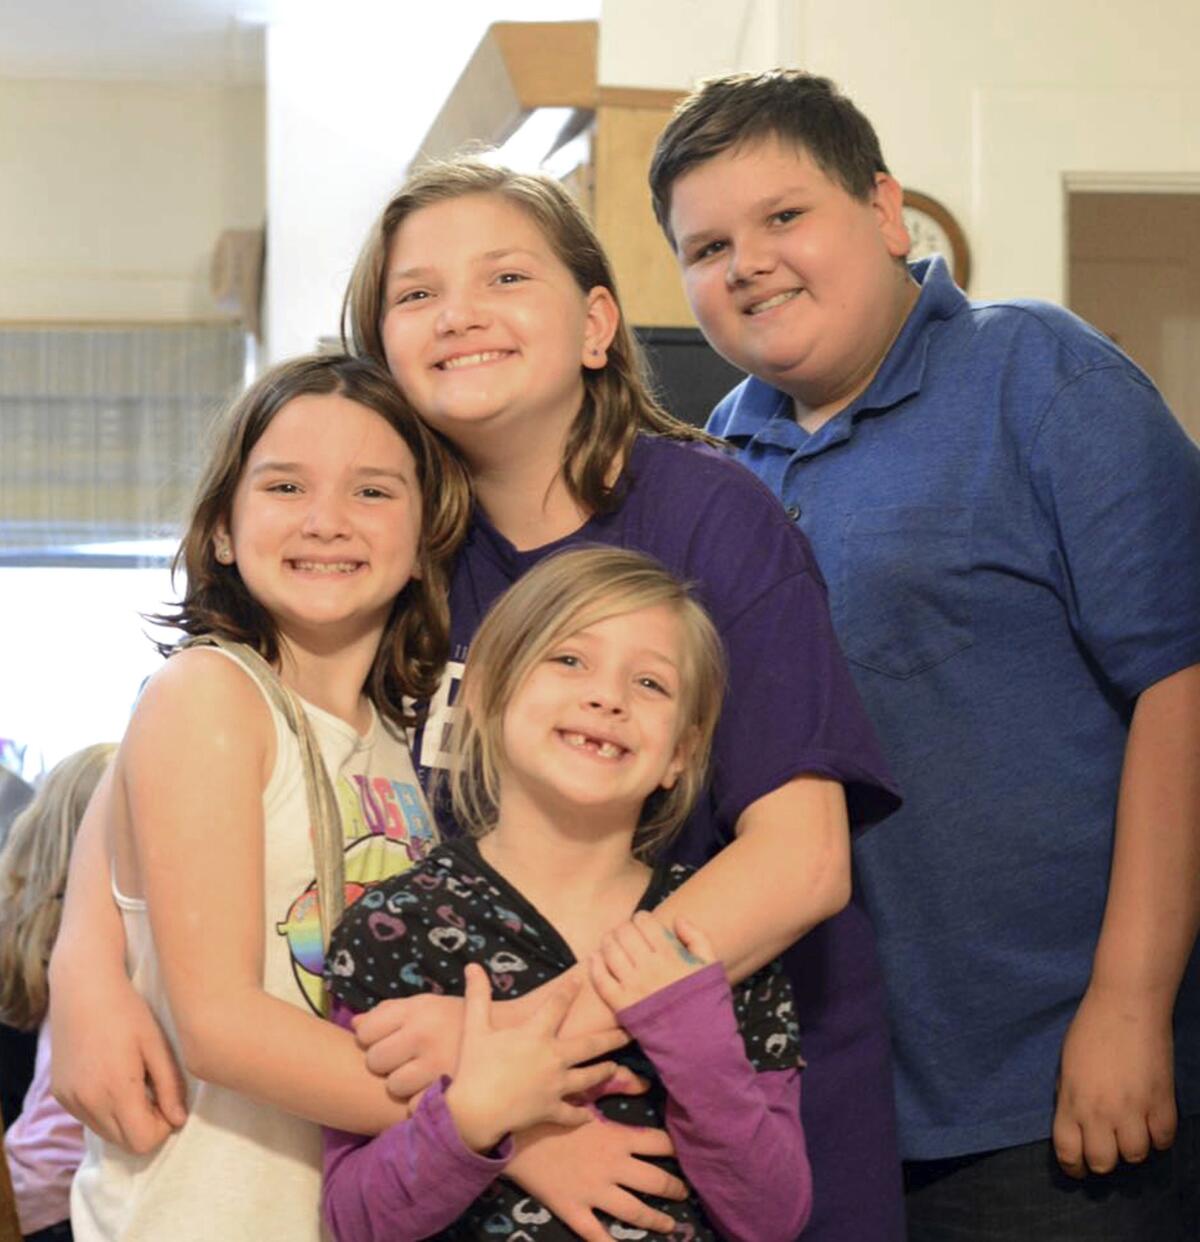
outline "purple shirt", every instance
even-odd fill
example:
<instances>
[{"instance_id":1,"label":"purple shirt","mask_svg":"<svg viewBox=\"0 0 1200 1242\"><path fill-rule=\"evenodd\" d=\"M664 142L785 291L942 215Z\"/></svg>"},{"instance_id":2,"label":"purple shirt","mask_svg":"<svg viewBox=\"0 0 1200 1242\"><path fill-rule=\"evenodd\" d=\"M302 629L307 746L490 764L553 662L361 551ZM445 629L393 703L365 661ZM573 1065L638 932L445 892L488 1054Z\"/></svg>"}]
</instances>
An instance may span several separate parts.
<instances>
[{"instance_id":1,"label":"purple shirt","mask_svg":"<svg viewBox=\"0 0 1200 1242\"><path fill-rule=\"evenodd\" d=\"M451 584L452 660L416 753L423 781L443 761L439 746L470 641L488 607L511 583L548 554L580 545L605 544L646 552L693 586L722 636L729 664L730 683L715 739L712 784L675 844L677 857L700 865L731 840L738 817L752 803L803 773L822 775L845 784L852 822L858 827L882 818L898 806L896 790L833 633L824 584L807 541L772 494L741 465L703 446L643 436L635 445L620 484L624 494L615 512L593 517L577 532L536 550L518 551L479 513L468 535ZM857 889L848 908L810 933L787 954L806 1062L803 1117L813 1172L815 1209L805 1237L816 1242L901 1242L904 1230L885 1001L872 928L861 906Z\"/></svg>"}]
</instances>

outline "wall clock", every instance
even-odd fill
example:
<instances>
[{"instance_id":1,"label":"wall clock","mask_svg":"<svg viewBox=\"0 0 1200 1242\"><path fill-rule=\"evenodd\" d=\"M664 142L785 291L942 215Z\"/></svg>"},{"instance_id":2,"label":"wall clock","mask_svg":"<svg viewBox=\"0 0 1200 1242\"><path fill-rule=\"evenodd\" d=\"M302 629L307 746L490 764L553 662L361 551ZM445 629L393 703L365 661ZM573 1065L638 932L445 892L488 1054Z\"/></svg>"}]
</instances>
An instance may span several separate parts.
<instances>
[{"instance_id":1,"label":"wall clock","mask_svg":"<svg viewBox=\"0 0 1200 1242\"><path fill-rule=\"evenodd\" d=\"M911 261L940 254L944 257L957 284L965 290L969 281L970 269L970 252L964 232L952 213L938 200L917 191L905 190L903 201L903 218L912 243L907 258Z\"/></svg>"}]
</instances>

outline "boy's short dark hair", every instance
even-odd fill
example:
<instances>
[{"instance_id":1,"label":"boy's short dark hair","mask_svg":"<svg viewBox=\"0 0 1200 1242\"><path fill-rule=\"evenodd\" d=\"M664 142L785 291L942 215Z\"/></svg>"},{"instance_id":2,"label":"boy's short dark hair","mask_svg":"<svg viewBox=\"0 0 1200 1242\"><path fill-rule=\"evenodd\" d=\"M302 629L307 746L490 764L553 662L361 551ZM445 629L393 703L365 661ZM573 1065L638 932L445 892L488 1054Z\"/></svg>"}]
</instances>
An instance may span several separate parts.
<instances>
[{"instance_id":1,"label":"boy's short dark hair","mask_svg":"<svg viewBox=\"0 0 1200 1242\"><path fill-rule=\"evenodd\" d=\"M655 215L673 245L669 224L671 193L675 181L687 171L731 149L759 140L773 138L806 151L823 172L856 198L865 199L874 187L876 174L888 172L874 128L849 98L839 92L832 80L798 70L778 69L759 74L734 74L705 80L678 106L658 140L651 163L649 177Z\"/></svg>"}]
</instances>

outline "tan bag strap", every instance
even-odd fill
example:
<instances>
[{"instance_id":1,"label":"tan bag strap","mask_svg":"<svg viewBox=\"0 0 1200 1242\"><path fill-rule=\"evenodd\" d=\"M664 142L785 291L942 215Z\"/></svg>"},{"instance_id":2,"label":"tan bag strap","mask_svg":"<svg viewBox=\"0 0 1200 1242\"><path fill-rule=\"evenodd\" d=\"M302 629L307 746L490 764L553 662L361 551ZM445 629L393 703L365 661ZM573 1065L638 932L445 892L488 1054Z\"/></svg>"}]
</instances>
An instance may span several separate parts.
<instances>
[{"instance_id":1,"label":"tan bag strap","mask_svg":"<svg viewBox=\"0 0 1200 1242\"><path fill-rule=\"evenodd\" d=\"M259 653L247 645L209 634L189 638L180 643L179 647L214 646L232 655L254 676L272 703L281 713L298 740L303 771L316 869L318 908L323 948L327 954L332 932L344 910L344 843L340 811L330 777L310 722L298 696L283 683L276 672Z\"/></svg>"}]
</instances>

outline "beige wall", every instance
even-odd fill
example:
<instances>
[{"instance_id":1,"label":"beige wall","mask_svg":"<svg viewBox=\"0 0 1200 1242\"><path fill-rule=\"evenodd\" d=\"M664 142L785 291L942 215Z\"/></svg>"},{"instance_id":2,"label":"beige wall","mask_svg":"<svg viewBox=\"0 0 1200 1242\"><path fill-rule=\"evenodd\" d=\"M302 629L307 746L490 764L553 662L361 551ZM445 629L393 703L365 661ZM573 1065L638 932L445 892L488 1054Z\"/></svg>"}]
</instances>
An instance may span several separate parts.
<instances>
[{"instance_id":1,"label":"beige wall","mask_svg":"<svg viewBox=\"0 0 1200 1242\"><path fill-rule=\"evenodd\" d=\"M171 85L0 79L0 320L172 321L220 317L207 290L211 249L222 228L261 226L265 211L264 91L261 86Z\"/></svg>"},{"instance_id":2,"label":"beige wall","mask_svg":"<svg viewBox=\"0 0 1200 1242\"><path fill-rule=\"evenodd\" d=\"M834 77L874 121L891 168L904 183L941 199L962 222L975 256L970 292L977 296L1036 296L1062 302L1066 289L1065 179L1073 174L1102 173L1141 179L1200 183L1200 92L1195 73L1195 50L1200 44L1200 5L1194 0L1157 0L1152 4L1099 4L1092 0L1005 0L1001 4L947 0L741 0L605 0L602 7L600 84L687 88L700 75L786 62Z\"/></svg>"}]
</instances>

